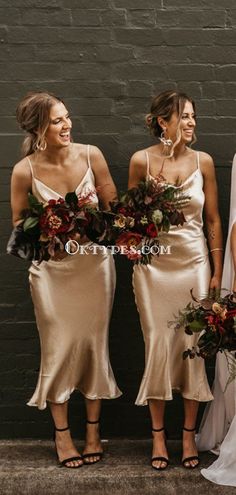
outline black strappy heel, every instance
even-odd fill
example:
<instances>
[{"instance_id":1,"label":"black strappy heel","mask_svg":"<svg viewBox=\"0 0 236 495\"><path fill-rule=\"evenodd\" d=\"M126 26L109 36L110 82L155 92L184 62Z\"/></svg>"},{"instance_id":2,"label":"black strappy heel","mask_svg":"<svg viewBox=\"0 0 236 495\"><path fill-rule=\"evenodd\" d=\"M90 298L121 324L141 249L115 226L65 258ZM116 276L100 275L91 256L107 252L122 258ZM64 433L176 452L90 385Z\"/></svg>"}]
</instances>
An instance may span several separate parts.
<instances>
[{"instance_id":1,"label":"black strappy heel","mask_svg":"<svg viewBox=\"0 0 236 495\"><path fill-rule=\"evenodd\" d=\"M193 456L187 457L182 460L182 465L187 469L194 469L199 466L200 462L199 456L197 455ZM192 432L196 430L196 427L192 428L194 429L189 429L185 427L183 427L183 430L188 432ZM198 461L196 465L193 466L192 464L186 465L186 463L191 461L194 460Z\"/></svg>"},{"instance_id":2,"label":"black strappy heel","mask_svg":"<svg viewBox=\"0 0 236 495\"><path fill-rule=\"evenodd\" d=\"M57 455L59 468L60 467L64 467L72 469L76 469L82 467L83 465L83 463L76 465L72 466L68 466L67 463L70 462L74 461L81 460L83 461L83 457L81 455L79 456L75 456L68 458L65 459L61 461L60 460L57 453ZM69 429L68 425L66 428L58 428L54 427L54 430L53 439L55 443L55 447L56 451L57 452L56 443L56 431L62 432L65 431L69 430Z\"/></svg>"},{"instance_id":3,"label":"black strappy heel","mask_svg":"<svg viewBox=\"0 0 236 495\"><path fill-rule=\"evenodd\" d=\"M152 468L159 471L160 470L164 470L168 467L169 463L169 459L165 457L161 456L151 457L151 464ZM164 431L166 440L168 437L168 436L167 432L163 426L162 428L158 429L152 428L152 432L159 432ZM158 467L153 465L154 460L155 461L159 461L167 463L165 464L167 465L163 466Z\"/></svg>"},{"instance_id":4,"label":"black strappy heel","mask_svg":"<svg viewBox=\"0 0 236 495\"><path fill-rule=\"evenodd\" d=\"M87 465L91 465L96 463L100 461L102 458L104 453L102 452L104 451L98 451L100 452L95 452L82 454L83 462L83 464ZM92 421L88 420L87 419L86 424L99 424L100 422L100 420ZM86 461L86 458L91 458L94 457L98 457L98 459L94 461L90 462L91 461Z\"/></svg>"}]
</instances>

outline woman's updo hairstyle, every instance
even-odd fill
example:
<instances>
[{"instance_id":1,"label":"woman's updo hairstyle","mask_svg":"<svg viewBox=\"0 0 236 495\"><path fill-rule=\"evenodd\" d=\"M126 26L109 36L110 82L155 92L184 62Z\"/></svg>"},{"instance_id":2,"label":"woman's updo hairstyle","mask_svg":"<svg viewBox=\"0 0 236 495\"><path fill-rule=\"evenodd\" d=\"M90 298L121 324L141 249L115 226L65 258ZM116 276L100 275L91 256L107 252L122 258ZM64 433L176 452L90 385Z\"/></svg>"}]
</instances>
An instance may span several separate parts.
<instances>
[{"instance_id":1,"label":"woman's updo hairstyle","mask_svg":"<svg viewBox=\"0 0 236 495\"><path fill-rule=\"evenodd\" d=\"M16 110L16 114L17 120L22 130L26 131L28 134L25 138L22 145L22 154L24 157L38 150L42 149L45 145L45 134L50 122L50 111L53 105L60 102L64 103L60 98L50 93L44 92L30 92L20 102Z\"/></svg>"},{"instance_id":2,"label":"woman's updo hairstyle","mask_svg":"<svg viewBox=\"0 0 236 495\"><path fill-rule=\"evenodd\" d=\"M146 123L149 128L151 133L156 137L160 137L163 130L158 123L157 118L161 117L168 122L170 120L173 113L176 112L180 120L181 116L183 112L186 101L188 101L192 103L194 111L195 113L195 103L192 98L188 97L185 93L180 92L171 90L167 90L154 97L152 101L150 112L146 117Z\"/></svg>"}]
</instances>

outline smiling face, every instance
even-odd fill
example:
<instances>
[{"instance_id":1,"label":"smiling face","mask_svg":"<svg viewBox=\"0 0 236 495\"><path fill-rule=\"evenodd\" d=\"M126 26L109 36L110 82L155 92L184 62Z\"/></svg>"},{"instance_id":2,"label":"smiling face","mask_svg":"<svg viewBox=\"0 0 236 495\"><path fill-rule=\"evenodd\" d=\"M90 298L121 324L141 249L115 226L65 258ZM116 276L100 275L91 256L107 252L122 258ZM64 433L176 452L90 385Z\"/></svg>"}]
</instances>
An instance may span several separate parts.
<instances>
[{"instance_id":1,"label":"smiling face","mask_svg":"<svg viewBox=\"0 0 236 495\"><path fill-rule=\"evenodd\" d=\"M45 134L46 141L48 146L66 147L70 144L71 140L71 135L72 123L68 111L65 106L62 102L59 102L54 104L51 108L50 113L50 120L49 125Z\"/></svg>"},{"instance_id":2,"label":"smiling face","mask_svg":"<svg viewBox=\"0 0 236 495\"><path fill-rule=\"evenodd\" d=\"M194 108L191 102L187 100L185 103L182 114L179 119L177 112L173 112L171 119L167 122L160 119L159 123L163 129L166 129L165 133L165 137L167 137L171 139L173 143L180 138L180 142L187 144L189 144L193 141L193 137L196 124Z\"/></svg>"}]
</instances>

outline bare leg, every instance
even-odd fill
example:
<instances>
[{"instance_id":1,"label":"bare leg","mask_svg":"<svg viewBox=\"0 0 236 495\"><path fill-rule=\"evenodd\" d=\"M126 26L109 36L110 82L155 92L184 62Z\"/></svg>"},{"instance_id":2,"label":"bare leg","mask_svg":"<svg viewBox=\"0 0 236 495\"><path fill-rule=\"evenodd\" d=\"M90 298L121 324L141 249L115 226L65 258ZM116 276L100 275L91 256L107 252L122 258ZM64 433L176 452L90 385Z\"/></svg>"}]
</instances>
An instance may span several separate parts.
<instances>
[{"instance_id":1,"label":"bare leg","mask_svg":"<svg viewBox=\"0 0 236 495\"><path fill-rule=\"evenodd\" d=\"M152 422L152 428L159 429L163 427L164 423L165 401L161 400L152 399L148 401ZM153 446L152 457L164 457L168 458L168 454L167 452L165 438L165 434L164 430L159 432L152 432L153 436ZM162 461L155 461L151 464L157 468L162 468L166 467L166 462Z\"/></svg>"},{"instance_id":2,"label":"bare leg","mask_svg":"<svg viewBox=\"0 0 236 495\"><path fill-rule=\"evenodd\" d=\"M102 448L99 431L99 423L92 424L86 423L86 438L85 447L83 453L84 458L87 463L94 463L100 460L100 456L89 457L85 457L86 453L91 453L102 452ZM101 407L101 400L91 400L86 398L85 400L87 415L87 420L92 421L97 421L100 419Z\"/></svg>"},{"instance_id":3,"label":"bare leg","mask_svg":"<svg viewBox=\"0 0 236 495\"><path fill-rule=\"evenodd\" d=\"M80 455L75 447L71 437L70 431L68 430L61 432L55 431L55 440L58 456L60 463L64 459ZM68 402L61 404L57 404L49 402L51 412L54 422L56 428L66 428L68 425ZM66 463L66 466L72 466L70 467L77 466L83 464L83 460L76 460Z\"/></svg>"},{"instance_id":4,"label":"bare leg","mask_svg":"<svg viewBox=\"0 0 236 495\"><path fill-rule=\"evenodd\" d=\"M195 428L199 403L199 402L194 400L184 399L185 421L184 426L189 429ZM185 431L183 429L183 458L192 456L197 455L197 450L195 440L195 431L191 432ZM198 460L193 460L185 463L186 466L190 466L194 467L198 464Z\"/></svg>"}]
</instances>

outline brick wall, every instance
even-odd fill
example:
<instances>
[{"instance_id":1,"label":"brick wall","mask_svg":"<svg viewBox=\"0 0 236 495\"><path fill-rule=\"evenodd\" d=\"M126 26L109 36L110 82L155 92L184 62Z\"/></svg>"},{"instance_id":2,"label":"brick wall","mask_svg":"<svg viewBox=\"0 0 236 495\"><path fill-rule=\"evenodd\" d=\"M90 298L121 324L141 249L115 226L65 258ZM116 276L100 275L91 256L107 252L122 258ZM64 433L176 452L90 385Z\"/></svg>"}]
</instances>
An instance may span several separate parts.
<instances>
[{"instance_id":1,"label":"brick wall","mask_svg":"<svg viewBox=\"0 0 236 495\"><path fill-rule=\"evenodd\" d=\"M11 229L9 202L9 180L13 164L19 159L19 149L22 138L14 117L15 108L20 98L29 90L44 89L62 96L71 110L74 124L74 139L98 145L103 151L110 165L113 176L118 186L125 188L129 158L133 152L151 142L144 125L144 115L148 112L151 96L164 89L177 88L184 90L196 99L198 118L198 142L196 147L212 154L216 164L220 188L220 204L225 232L227 228L230 167L236 144L236 32L236 0L99 0L0 0L0 120L1 176L0 196L1 208L1 301L0 396L1 436L48 436L50 431L48 411L40 412L24 405L35 387L39 362L39 344L27 282L27 266L24 262L5 255L6 241ZM146 435L149 429L147 408L138 408L133 405L143 367L143 344L131 288L131 267L125 259L118 261L118 287L111 328L111 357L118 381L125 393L121 399L104 403L104 435ZM169 422L175 436L180 428L182 414L179 398L174 405L168 404ZM78 430L77 411L84 417L83 401L74 395L71 402L71 417L76 433ZM175 425L171 419L174 411L176 419Z\"/></svg>"}]
</instances>

